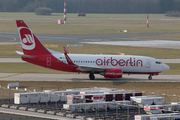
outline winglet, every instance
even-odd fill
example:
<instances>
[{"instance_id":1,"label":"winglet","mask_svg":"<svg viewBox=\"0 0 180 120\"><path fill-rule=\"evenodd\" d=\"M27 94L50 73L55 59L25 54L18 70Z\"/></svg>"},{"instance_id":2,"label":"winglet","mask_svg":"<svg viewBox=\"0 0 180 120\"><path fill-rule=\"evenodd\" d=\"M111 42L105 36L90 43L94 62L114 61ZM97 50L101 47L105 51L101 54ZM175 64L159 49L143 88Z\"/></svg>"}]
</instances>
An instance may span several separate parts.
<instances>
[{"instance_id":1,"label":"winglet","mask_svg":"<svg viewBox=\"0 0 180 120\"><path fill-rule=\"evenodd\" d=\"M64 47L63 46L64 52L64 54L69 54L68 50Z\"/></svg>"},{"instance_id":2,"label":"winglet","mask_svg":"<svg viewBox=\"0 0 180 120\"><path fill-rule=\"evenodd\" d=\"M75 65L72 61L68 55L68 53L70 52L66 51L66 48L65 50L64 48L65 52L64 54L69 65Z\"/></svg>"}]
</instances>

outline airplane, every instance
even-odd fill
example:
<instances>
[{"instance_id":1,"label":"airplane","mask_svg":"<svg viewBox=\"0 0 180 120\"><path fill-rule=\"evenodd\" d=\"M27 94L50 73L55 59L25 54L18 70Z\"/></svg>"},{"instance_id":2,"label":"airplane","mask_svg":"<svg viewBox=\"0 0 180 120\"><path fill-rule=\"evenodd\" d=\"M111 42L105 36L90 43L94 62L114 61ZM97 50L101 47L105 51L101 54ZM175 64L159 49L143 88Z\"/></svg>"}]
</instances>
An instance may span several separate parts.
<instances>
[{"instance_id":1,"label":"airplane","mask_svg":"<svg viewBox=\"0 0 180 120\"><path fill-rule=\"evenodd\" d=\"M72 72L85 73L89 73L89 76L90 80L94 80L95 78L94 74L98 74L102 75L106 78L122 78L122 77L124 73L131 74L149 74L148 79L152 81L152 76L158 75L160 73L169 69L169 66L163 63L159 60L151 57L142 56L126 55L114 55L92 54L70 54L66 48L64 46L64 53L57 52L49 49L44 46L39 40L36 36L26 24L23 20L16 20L16 22L22 47L23 51L23 52L16 51L17 54L21 56L22 60L27 62L47 68L48 68L61 71Z\"/></svg>"}]
</instances>

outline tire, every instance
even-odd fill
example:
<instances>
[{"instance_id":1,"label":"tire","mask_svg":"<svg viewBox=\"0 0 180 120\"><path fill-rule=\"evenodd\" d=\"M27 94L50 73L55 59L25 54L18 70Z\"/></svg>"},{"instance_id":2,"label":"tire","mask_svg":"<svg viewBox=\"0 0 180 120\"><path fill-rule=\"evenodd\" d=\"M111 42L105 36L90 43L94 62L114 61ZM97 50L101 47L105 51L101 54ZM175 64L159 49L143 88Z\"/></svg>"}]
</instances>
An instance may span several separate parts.
<instances>
[{"instance_id":1,"label":"tire","mask_svg":"<svg viewBox=\"0 0 180 120\"><path fill-rule=\"evenodd\" d=\"M89 74L89 76L90 80L94 80L95 78L94 74Z\"/></svg>"},{"instance_id":2,"label":"tire","mask_svg":"<svg viewBox=\"0 0 180 120\"><path fill-rule=\"evenodd\" d=\"M148 76L148 79L151 80L152 80L152 76Z\"/></svg>"}]
</instances>

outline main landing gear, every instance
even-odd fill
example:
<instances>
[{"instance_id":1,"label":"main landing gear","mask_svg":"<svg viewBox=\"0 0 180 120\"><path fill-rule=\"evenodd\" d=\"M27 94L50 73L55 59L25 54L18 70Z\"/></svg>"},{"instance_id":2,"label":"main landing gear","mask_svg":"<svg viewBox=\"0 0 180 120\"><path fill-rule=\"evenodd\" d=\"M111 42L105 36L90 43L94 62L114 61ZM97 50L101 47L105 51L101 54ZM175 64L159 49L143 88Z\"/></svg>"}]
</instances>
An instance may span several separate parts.
<instances>
[{"instance_id":1,"label":"main landing gear","mask_svg":"<svg viewBox=\"0 0 180 120\"><path fill-rule=\"evenodd\" d=\"M94 74L90 73L89 76L90 80L94 80L95 78Z\"/></svg>"},{"instance_id":2,"label":"main landing gear","mask_svg":"<svg viewBox=\"0 0 180 120\"><path fill-rule=\"evenodd\" d=\"M152 80L152 76L150 74L148 77L149 80Z\"/></svg>"}]
</instances>

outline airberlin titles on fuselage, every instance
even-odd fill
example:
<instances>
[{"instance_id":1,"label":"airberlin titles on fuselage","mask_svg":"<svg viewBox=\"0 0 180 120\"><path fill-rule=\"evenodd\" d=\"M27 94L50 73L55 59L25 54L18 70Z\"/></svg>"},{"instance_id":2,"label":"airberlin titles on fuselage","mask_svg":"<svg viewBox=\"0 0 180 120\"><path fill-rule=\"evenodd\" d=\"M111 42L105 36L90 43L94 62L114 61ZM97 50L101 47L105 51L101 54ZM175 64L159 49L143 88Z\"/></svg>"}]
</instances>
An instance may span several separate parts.
<instances>
[{"instance_id":1,"label":"airberlin titles on fuselage","mask_svg":"<svg viewBox=\"0 0 180 120\"><path fill-rule=\"evenodd\" d=\"M96 65L101 66L106 66L110 65L115 66L119 65L120 66L128 66L128 65L133 67L137 66L141 66L142 68L143 64L143 61L139 59L137 61L136 58L131 58L130 56L130 58L126 60L124 59L120 59L118 60L111 57L110 59L107 59L105 56L104 59L100 59L100 58L96 60Z\"/></svg>"}]
</instances>

